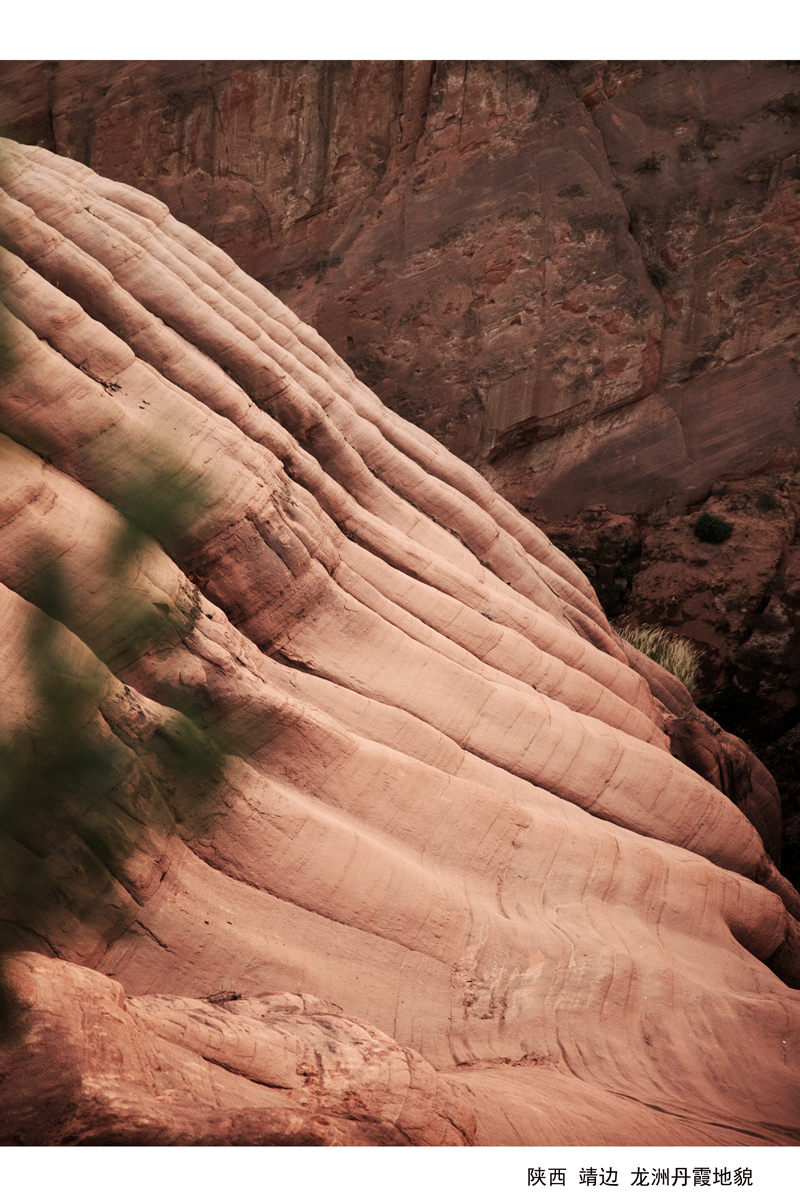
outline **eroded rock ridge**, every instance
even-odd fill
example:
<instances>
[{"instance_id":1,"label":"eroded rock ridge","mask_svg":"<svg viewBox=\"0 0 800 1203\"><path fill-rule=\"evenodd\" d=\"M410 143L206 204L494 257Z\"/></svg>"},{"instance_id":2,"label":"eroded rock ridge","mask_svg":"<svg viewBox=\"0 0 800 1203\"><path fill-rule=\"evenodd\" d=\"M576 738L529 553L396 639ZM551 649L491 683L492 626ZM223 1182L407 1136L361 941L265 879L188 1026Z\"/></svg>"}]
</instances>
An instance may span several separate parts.
<instances>
[{"instance_id":1,"label":"eroded rock ridge","mask_svg":"<svg viewBox=\"0 0 800 1203\"><path fill-rule=\"evenodd\" d=\"M800 898L778 871L779 807L773 781L745 746L707 722L678 682L616 637L582 572L476 472L380 402L314 330L157 200L40 148L4 144L0 269L11 371L0 391L0 733L10 769L2 813L4 971L15 1020L3 1046L2 1139L14 1143L716 1144L793 1143L800 1132L799 1049Z\"/></svg>"}]
</instances>

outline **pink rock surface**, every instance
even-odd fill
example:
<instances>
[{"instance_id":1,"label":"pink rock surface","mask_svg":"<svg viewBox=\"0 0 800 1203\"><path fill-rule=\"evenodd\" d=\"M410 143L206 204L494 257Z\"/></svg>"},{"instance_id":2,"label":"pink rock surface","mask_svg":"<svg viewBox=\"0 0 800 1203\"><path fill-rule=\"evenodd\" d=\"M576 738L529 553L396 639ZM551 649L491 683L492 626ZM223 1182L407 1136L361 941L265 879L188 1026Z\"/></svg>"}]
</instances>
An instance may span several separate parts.
<instances>
[{"instance_id":1,"label":"pink rock surface","mask_svg":"<svg viewBox=\"0 0 800 1203\"><path fill-rule=\"evenodd\" d=\"M128 998L121 986L98 973L29 953L14 958L8 976L21 1004L25 1035L5 1057L3 1134L7 1143L112 1144L186 1145L201 1144L346 1145L472 1144L476 1133L475 1114L466 1091L435 1070L411 1049L403 1049L378 1030L342 1016L341 1009L308 995L274 991L251 998L220 991L209 1000L153 996Z\"/></svg>"},{"instance_id":2,"label":"pink rock surface","mask_svg":"<svg viewBox=\"0 0 800 1203\"><path fill-rule=\"evenodd\" d=\"M697 713L677 682L617 639L580 571L466 465L381 404L317 334L158 201L40 149L5 144L2 283L15 370L0 390L0 682L2 737L47 760L46 699L72 681L71 729L95 759L66 775L45 823L7 806L1 832L7 979L22 1005L23 1029L6 1047L2 1138L27 1142L640 1144L789 1143L800 1135L797 1035L800 1024L800 899L769 857L775 786L745 748L735 790L720 772L724 737L693 737ZM85 1041L87 1016L108 1034L101 1052ZM179 757L189 735L206 768ZM670 751L694 747L697 772ZM33 630L50 659L36 670ZM159 500L180 519L158 526ZM109 564L127 537L133 554ZM132 517L149 529L129 542ZM293 1018L274 1018L277 996Z\"/></svg>"},{"instance_id":3,"label":"pink rock surface","mask_svg":"<svg viewBox=\"0 0 800 1203\"><path fill-rule=\"evenodd\" d=\"M424 427L483 472L494 488L552 534L601 505L646 527L704 504L713 487L798 469L797 365L800 352L798 72L794 62L715 61L437 62L19 62L0 64L0 79L21 141L33 141L156 196L312 324L391 408ZM710 654L706 616L693 628L715 671L704 676L701 703L716 712L715 693L737 699L716 715L757 745L760 754L800 721L799 680L776 663L775 644L748 620L763 613L795 631L786 661L797 663L798 622L791 597L757 588L742 601L738 579L720 602L749 615L744 629L715 630ZM672 589L634 609L652 622L676 591ZM782 558L800 556L797 536Z\"/></svg>"}]
</instances>

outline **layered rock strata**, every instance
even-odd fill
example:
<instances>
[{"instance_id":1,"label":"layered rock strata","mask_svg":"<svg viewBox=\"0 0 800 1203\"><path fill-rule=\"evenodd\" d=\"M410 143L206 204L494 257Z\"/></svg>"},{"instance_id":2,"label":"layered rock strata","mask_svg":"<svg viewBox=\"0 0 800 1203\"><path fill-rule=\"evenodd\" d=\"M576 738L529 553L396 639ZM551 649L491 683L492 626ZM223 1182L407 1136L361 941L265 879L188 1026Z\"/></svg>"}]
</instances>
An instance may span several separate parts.
<instances>
[{"instance_id":1,"label":"layered rock strata","mask_svg":"<svg viewBox=\"0 0 800 1203\"><path fill-rule=\"evenodd\" d=\"M800 1025L800 898L776 869L778 801L771 778L740 742L708 730L680 684L616 637L583 574L473 470L382 404L315 332L158 201L44 150L5 143L0 266L11 373L0 390L0 656L3 748L13 771L2 801L3 919L8 1020L1 1132L7 1143L239 1143L742 1144L795 1142L800 1131L797 1036Z\"/></svg>"},{"instance_id":2,"label":"layered rock strata","mask_svg":"<svg viewBox=\"0 0 800 1203\"><path fill-rule=\"evenodd\" d=\"M678 519L705 506L713 489L740 487L754 497L798 466L798 220L800 213L800 75L788 61L418 62L66 62L5 63L0 70L17 135L144 189L224 250L318 330L390 407L428 430L482 471L499 492L531 515L561 547L592 545L597 506L630 522L647 560L661 545L659 523L674 520L685 556L693 552ZM686 617L669 611L676 587L659 596L640 586L634 598L603 547L589 558L613 581L611 609L689 636L705 656L700 701L726 727L732 724L762 751L800 723L800 696L761 630L761 617L783 624L784 644L798 627L784 562L800 555L798 537L787 536L770 577L759 580L761 553L745 551L744 573L700 601L704 572L687 581ZM638 568L637 557L622 556L625 574ZM797 776L783 790L791 809ZM746 618L724 627L731 610Z\"/></svg>"}]
</instances>

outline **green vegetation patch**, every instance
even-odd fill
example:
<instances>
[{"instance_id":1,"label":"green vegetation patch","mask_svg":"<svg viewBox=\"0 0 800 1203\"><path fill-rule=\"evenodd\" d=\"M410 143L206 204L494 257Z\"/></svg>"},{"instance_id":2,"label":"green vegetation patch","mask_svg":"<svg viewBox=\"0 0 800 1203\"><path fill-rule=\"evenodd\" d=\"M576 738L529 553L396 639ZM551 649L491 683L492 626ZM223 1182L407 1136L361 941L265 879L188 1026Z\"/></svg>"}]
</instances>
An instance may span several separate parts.
<instances>
[{"instance_id":1,"label":"green vegetation patch","mask_svg":"<svg viewBox=\"0 0 800 1203\"><path fill-rule=\"evenodd\" d=\"M665 267L660 264L651 263L647 267L647 273L650 280L655 286L662 286L668 283L669 279L669 273Z\"/></svg>"},{"instance_id":2,"label":"green vegetation patch","mask_svg":"<svg viewBox=\"0 0 800 1203\"><path fill-rule=\"evenodd\" d=\"M636 171L640 173L647 173L660 171L666 156L654 151L636 167Z\"/></svg>"},{"instance_id":3,"label":"green vegetation patch","mask_svg":"<svg viewBox=\"0 0 800 1203\"><path fill-rule=\"evenodd\" d=\"M717 515L713 515L707 511L703 511L698 517L693 526L693 533L702 542L717 544L727 541L731 536L733 529L733 525Z\"/></svg>"}]
</instances>

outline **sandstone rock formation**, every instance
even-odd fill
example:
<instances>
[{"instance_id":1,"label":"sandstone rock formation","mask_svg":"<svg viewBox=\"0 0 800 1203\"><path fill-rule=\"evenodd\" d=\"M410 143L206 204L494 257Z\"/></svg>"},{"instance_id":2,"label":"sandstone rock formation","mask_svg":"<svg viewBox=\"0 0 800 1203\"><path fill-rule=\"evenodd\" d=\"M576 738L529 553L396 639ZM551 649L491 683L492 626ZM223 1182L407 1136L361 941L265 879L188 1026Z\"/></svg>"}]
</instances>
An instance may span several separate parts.
<instances>
[{"instance_id":1,"label":"sandstone rock formation","mask_svg":"<svg viewBox=\"0 0 800 1203\"><path fill-rule=\"evenodd\" d=\"M796 884L800 879L800 781L797 755L787 754L800 710L800 479L796 470L719 482L705 503L684 514L641 521L630 515L614 514L601 506L587 508L573 520L550 525L549 534L586 572L609 615L622 615L630 625L655 624L690 640L702 653L699 696L718 722L746 738L764 758L778 783L783 801L782 871ZM730 525L730 537L719 545L702 541L693 530L702 511Z\"/></svg>"},{"instance_id":2,"label":"sandstone rock formation","mask_svg":"<svg viewBox=\"0 0 800 1203\"><path fill-rule=\"evenodd\" d=\"M9 770L0 804L4 973L9 1012L0 1055L0 1135L6 1143L783 1144L800 1137L800 897L778 871L779 805L772 780L741 742L714 730L676 680L615 637L583 574L476 472L382 404L311 327L155 199L40 148L4 144L0 271L12 373L0 388L0 739Z\"/></svg>"},{"instance_id":3,"label":"sandstone rock formation","mask_svg":"<svg viewBox=\"0 0 800 1203\"><path fill-rule=\"evenodd\" d=\"M597 506L634 524L633 544L660 546L657 523L705 505L711 490L764 473L789 477L798 460L800 78L796 62L657 62L467 63L62 62L4 64L2 72L19 136L151 192L314 325L389 406L422 426L483 472L495 488L560 541L565 517L575 524L562 545L591 548ZM743 715L747 737L761 749L800 724L800 707L782 671L760 653L759 615L779 609L798 637L792 595L761 580L756 562L744 573L753 590L744 598L738 579L713 602L744 616L726 631L710 611L669 618L669 597L625 588L639 554L610 563L608 544L591 556L630 618L664 622L696 640L707 661L701 700L726 724ZM797 537L787 535L778 559L800 556ZM779 565L767 580L789 579ZM754 497L767 485L745 484Z\"/></svg>"}]
</instances>

